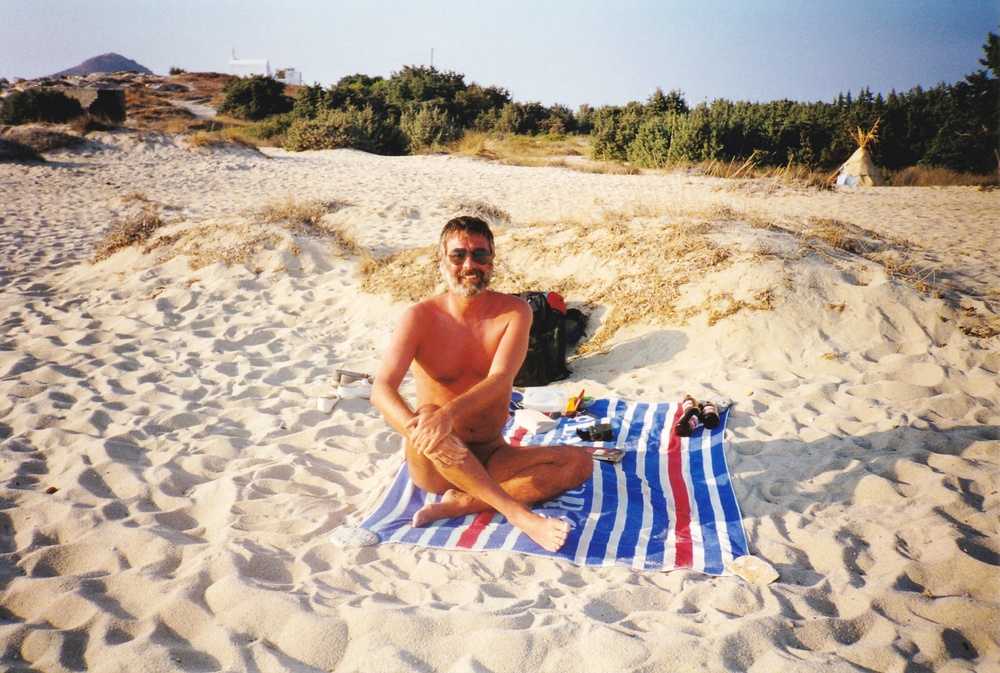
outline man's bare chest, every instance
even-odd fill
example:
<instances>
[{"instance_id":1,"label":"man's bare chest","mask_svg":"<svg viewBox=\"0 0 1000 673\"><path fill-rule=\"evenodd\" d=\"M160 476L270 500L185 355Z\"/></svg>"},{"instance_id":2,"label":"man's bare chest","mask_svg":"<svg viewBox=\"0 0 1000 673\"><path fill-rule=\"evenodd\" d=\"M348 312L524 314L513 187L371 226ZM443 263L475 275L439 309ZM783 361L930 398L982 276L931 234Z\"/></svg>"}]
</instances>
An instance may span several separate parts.
<instances>
[{"instance_id":1,"label":"man's bare chest","mask_svg":"<svg viewBox=\"0 0 1000 673\"><path fill-rule=\"evenodd\" d=\"M503 331L493 326L448 324L444 323L428 327L418 349L416 360L428 376L443 383L472 377L483 378L488 374L497 351Z\"/></svg>"}]
</instances>

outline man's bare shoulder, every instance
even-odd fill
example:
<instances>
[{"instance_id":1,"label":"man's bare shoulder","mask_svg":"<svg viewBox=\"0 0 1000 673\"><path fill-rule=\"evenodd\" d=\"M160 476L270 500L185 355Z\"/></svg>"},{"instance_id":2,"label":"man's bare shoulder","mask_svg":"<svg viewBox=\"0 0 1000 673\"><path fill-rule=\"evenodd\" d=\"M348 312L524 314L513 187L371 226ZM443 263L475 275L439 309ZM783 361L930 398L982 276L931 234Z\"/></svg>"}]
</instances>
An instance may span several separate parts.
<instances>
[{"instance_id":1,"label":"man's bare shoulder","mask_svg":"<svg viewBox=\"0 0 1000 673\"><path fill-rule=\"evenodd\" d=\"M433 296L419 301L411 305L406 309L406 313L415 318L426 319L434 315L442 314L447 312L447 305L445 301L446 294Z\"/></svg>"},{"instance_id":2,"label":"man's bare shoulder","mask_svg":"<svg viewBox=\"0 0 1000 673\"><path fill-rule=\"evenodd\" d=\"M494 304L499 310L498 312L505 312L512 311L527 315L531 315L531 308L525 300L518 296L500 292L492 291L488 292Z\"/></svg>"}]
</instances>

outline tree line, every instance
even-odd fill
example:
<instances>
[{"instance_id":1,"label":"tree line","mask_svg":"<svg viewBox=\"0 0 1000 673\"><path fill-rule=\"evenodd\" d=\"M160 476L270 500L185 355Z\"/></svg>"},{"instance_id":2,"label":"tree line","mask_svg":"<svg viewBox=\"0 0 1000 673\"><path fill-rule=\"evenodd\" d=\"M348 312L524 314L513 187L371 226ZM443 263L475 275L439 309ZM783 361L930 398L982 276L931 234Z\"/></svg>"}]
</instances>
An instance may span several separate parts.
<instances>
[{"instance_id":1,"label":"tree line","mask_svg":"<svg viewBox=\"0 0 1000 673\"><path fill-rule=\"evenodd\" d=\"M864 88L856 94L840 94L835 101L806 103L784 100L763 103L735 102L721 99L691 107L681 91L655 91L646 101L595 109L584 104L575 112L565 106L515 102L504 88L465 83L463 75L430 67L407 66L387 79L358 74L345 77L327 89L319 85L301 87L294 98L283 97L281 84L258 76L232 82L221 110L254 119L272 118L273 133L284 133L284 147L293 150L350 147L383 154L402 154L430 146L445 145L469 131L516 134L591 134L593 158L655 168L678 164L717 161L752 161L761 166L801 165L811 169L829 169L844 161L856 148L854 137L858 127L868 131L878 121L878 142L870 147L877 164L893 170L918 165L943 167L962 172L987 173L998 170L1000 139L1000 47L997 34L990 32L979 62L983 67L956 83L883 95ZM255 102L266 99L277 102L263 107ZM241 99L258 105L254 110Z\"/></svg>"},{"instance_id":2,"label":"tree line","mask_svg":"<svg viewBox=\"0 0 1000 673\"><path fill-rule=\"evenodd\" d=\"M997 171L1000 163L1000 38L990 31L979 63L983 66L957 83L884 95L866 89L837 96L836 101L807 103L784 100L762 103L721 100L690 106L681 91L655 91L646 101L596 108L582 104L576 112L565 106L515 102L505 88L466 83L463 74L421 66L408 66L386 78L358 74L347 76L328 88L317 85L300 87L293 98L285 94L285 86L271 77L253 76L231 80L217 112L257 122L246 130L260 139L279 138L288 150L351 148L382 154L404 154L447 144L470 132L531 135L590 134L593 159L631 163L640 168L659 168L677 164L746 161L765 166L800 165L812 170L829 170L845 160L855 150L855 130L868 130L878 122L877 143L870 147L876 163L890 170L923 165L981 174ZM37 89L7 95L0 110L0 124L46 121L63 122L81 113L80 105L57 91Z\"/></svg>"}]
</instances>

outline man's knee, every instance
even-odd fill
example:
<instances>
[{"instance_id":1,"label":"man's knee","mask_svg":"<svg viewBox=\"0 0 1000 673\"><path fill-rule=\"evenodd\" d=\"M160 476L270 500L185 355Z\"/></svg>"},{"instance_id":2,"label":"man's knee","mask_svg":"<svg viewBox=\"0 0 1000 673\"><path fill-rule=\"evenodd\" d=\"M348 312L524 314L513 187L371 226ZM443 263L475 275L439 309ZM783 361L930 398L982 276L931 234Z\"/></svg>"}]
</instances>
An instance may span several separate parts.
<instances>
[{"instance_id":1,"label":"man's knee","mask_svg":"<svg viewBox=\"0 0 1000 673\"><path fill-rule=\"evenodd\" d=\"M573 456L570 468L578 486L591 478L593 473L593 460L589 452L585 449L581 447L572 447L576 450L571 454Z\"/></svg>"},{"instance_id":2,"label":"man's knee","mask_svg":"<svg viewBox=\"0 0 1000 673\"><path fill-rule=\"evenodd\" d=\"M454 487L448 480L444 478L429 459L417 453L414 447L407 442L406 457L411 480L419 489L432 493L442 494L449 489Z\"/></svg>"}]
</instances>

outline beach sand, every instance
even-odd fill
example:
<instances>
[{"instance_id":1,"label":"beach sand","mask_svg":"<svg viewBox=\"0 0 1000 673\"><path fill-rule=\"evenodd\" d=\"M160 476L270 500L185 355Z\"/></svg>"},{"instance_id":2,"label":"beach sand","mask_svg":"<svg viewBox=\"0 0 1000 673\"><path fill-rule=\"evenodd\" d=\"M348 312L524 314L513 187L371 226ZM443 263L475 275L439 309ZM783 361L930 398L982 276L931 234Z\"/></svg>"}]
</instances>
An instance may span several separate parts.
<instances>
[{"instance_id":1,"label":"beach sand","mask_svg":"<svg viewBox=\"0 0 1000 673\"><path fill-rule=\"evenodd\" d=\"M519 671L1000 671L1000 315L1000 192L962 187L821 190L769 181L732 181L675 173L607 176L559 167L518 167L447 155L380 157L347 150L311 152L188 147L181 138L123 131L92 134L83 147L46 153L47 164L0 164L0 668L6 671ZM329 415L315 408L339 367L373 374L409 295L434 284L431 248L444 221L471 208L493 214L499 242L499 289L557 289L592 318L565 389L646 401L677 401L685 394L734 402L727 432L728 459L752 552L781 574L769 586L686 571L651 573L619 568L590 568L510 553L445 552L392 544L344 550L329 542L334 529L359 523L401 464L401 441L366 399L342 399ZM92 264L93 248L113 223L152 213L165 224L150 240ZM280 215L307 206L326 214L310 223L284 221Z\"/></svg>"}]
</instances>

